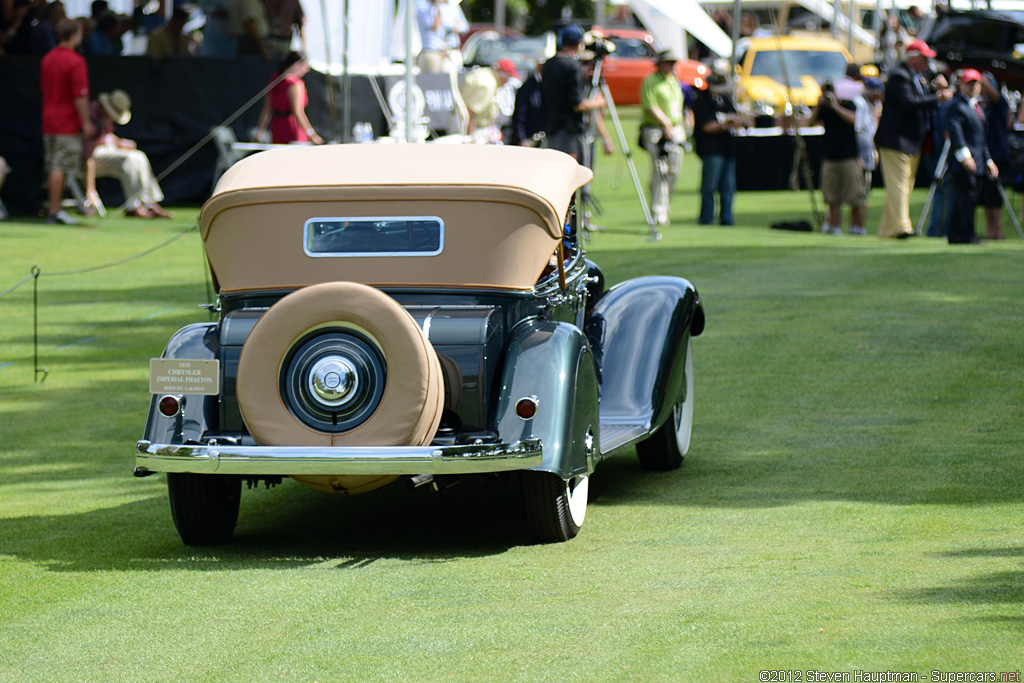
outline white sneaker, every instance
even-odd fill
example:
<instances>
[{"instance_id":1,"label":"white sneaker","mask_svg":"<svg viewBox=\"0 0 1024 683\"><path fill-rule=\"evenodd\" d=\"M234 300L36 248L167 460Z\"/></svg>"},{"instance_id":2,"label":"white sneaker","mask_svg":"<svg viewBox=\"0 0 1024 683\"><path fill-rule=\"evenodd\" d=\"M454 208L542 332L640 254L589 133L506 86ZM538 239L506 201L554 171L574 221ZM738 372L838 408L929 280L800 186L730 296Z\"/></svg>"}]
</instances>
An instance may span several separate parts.
<instances>
[{"instance_id":1,"label":"white sneaker","mask_svg":"<svg viewBox=\"0 0 1024 683\"><path fill-rule=\"evenodd\" d=\"M76 225L80 222L62 209L56 213L47 216L46 223L51 224Z\"/></svg>"},{"instance_id":2,"label":"white sneaker","mask_svg":"<svg viewBox=\"0 0 1024 683\"><path fill-rule=\"evenodd\" d=\"M827 223L823 223L821 230L822 234L840 235L842 232L841 228L837 226L832 226Z\"/></svg>"},{"instance_id":3,"label":"white sneaker","mask_svg":"<svg viewBox=\"0 0 1024 683\"><path fill-rule=\"evenodd\" d=\"M851 226L849 229L849 235L859 235L861 236L866 235L866 229L863 227Z\"/></svg>"}]
</instances>

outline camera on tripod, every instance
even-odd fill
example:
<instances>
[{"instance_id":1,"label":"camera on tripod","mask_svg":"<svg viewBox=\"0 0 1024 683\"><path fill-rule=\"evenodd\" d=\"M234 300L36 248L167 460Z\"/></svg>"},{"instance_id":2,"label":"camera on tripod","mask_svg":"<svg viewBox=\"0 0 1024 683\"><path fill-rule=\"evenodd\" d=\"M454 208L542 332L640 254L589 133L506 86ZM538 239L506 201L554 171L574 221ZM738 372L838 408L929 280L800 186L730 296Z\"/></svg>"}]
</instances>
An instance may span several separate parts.
<instances>
[{"instance_id":1,"label":"camera on tripod","mask_svg":"<svg viewBox=\"0 0 1024 683\"><path fill-rule=\"evenodd\" d=\"M615 52L616 48L615 44L601 34L593 31L589 31L584 35L583 48L588 62L592 59L601 59Z\"/></svg>"}]
</instances>

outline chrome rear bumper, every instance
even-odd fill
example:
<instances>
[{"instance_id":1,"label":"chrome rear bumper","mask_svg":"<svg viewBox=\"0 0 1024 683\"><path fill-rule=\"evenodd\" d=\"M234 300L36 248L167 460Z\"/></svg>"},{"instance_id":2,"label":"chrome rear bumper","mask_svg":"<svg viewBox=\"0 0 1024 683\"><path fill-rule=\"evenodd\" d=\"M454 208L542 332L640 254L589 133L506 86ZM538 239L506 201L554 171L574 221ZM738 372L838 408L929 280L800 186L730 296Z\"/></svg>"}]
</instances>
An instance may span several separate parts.
<instances>
[{"instance_id":1,"label":"chrome rear bumper","mask_svg":"<svg viewBox=\"0 0 1024 683\"><path fill-rule=\"evenodd\" d=\"M527 439L509 444L482 444L450 446L396 447L341 447L333 448L154 444L145 440L139 441L136 450L135 475L142 476L157 472L287 476L294 475L414 475L425 474L440 475L485 473L528 469L540 466L542 462L542 446L539 439Z\"/></svg>"}]
</instances>

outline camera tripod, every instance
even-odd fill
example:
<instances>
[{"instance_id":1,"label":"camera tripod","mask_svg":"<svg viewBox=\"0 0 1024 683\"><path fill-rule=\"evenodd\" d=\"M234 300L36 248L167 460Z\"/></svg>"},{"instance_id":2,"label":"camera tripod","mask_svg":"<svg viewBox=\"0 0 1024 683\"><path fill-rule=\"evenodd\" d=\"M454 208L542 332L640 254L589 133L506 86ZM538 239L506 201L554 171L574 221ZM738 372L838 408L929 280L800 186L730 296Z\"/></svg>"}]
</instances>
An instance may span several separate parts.
<instances>
[{"instance_id":1,"label":"camera tripod","mask_svg":"<svg viewBox=\"0 0 1024 683\"><path fill-rule=\"evenodd\" d=\"M948 160L950 149L950 140L946 139L938 159L933 177L916 231L918 235L925 234L926 230L925 225L931 211L937 189L937 185L943 178L948 168ZM1014 210L1009 201L1004 188L997 178L995 183L1004 208L1008 213L1016 231L1022 240L1024 240L1024 232Z\"/></svg>"},{"instance_id":2,"label":"camera tripod","mask_svg":"<svg viewBox=\"0 0 1024 683\"><path fill-rule=\"evenodd\" d=\"M591 80L590 93L600 92L604 97L618 137L621 149L626 159L634 184L637 195L646 221L650 229L649 240L659 240L661 236L652 217L635 165L630 148L625 137L613 98L607 85L602 78L603 59L605 55L595 49L594 70ZM588 189L583 195L584 215L584 228L590 230L589 217L591 209L601 214L600 206ZM595 111L590 124L592 136L595 131L598 112Z\"/></svg>"}]
</instances>

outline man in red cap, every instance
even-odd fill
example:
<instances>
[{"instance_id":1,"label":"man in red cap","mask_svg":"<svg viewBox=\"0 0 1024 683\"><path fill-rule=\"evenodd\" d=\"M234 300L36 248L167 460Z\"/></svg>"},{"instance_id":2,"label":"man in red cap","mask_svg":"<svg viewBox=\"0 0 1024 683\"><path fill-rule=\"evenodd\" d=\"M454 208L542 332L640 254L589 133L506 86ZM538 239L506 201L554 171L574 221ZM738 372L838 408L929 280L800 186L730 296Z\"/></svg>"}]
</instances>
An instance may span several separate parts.
<instances>
[{"instance_id":1,"label":"man in red cap","mask_svg":"<svg viewBox=\"0 0 1024 683\"><path fill-rule=\"evenodd\" d=\"M979 196L979 184L982 176L997 177L998 170L991 157L987 144L984 115L978 100L981 89L981 75L976 69L965 69L960 76L957 93L950 104L948 123L950 144L950 156L948 163L955 189L952 212L948 226L948 243L953 244L975 244L979 242L975 232L974 216Z\"/></svg>"},{"instance_id":2,"label":"man in red cap","mask_svg":"<svg viewBox=\"0 0 1024 683\"><path fill-rule=\"evenodd\" d=\"M495 97L499 110L498 125L502 128L504 140L508 141L512 135L511 123L515 105L516 93L522 84L518 70L514 63L506 58L496 60L493 66L497 77L498 89Z\"/></svg>"},{"instance_id":3,"label":"man in red cap","mask_svg":"<svg viewBox=\"0 0 1024 683\"><path fill-rule=\"evenodd\" d=\"M928 59L936 55L922 40L912 40L905 47L903 62L890 72L884 96L882 113L875 140L879 150L879 159L886 192L886 201L878 233L880 237L906 238L915 234L909 213L909 199L912 191L923 144L927 133L932 113L940 102L950 99L945 78L939 75L929 83L926 77L928 70Z\"/></svg>"}]
</instances>

